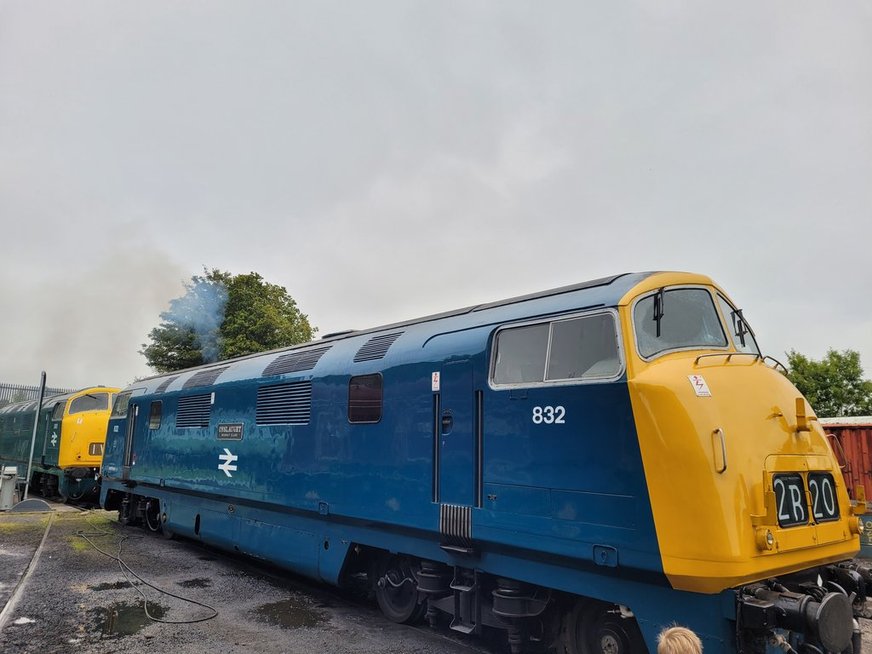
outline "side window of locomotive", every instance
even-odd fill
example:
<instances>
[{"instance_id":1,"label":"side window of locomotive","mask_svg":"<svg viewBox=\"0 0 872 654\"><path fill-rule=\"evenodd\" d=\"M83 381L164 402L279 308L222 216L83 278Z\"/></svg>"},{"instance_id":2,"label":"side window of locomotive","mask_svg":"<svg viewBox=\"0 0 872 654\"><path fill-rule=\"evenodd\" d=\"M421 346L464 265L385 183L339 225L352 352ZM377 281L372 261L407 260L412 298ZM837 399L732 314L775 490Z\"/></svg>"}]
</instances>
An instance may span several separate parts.
<instances>
[{"instance_id":1,"label":"side window of locomotive","mask_svg":"<svg viewBox=\"0 0 872 654\"><path fill-rule=\"evenodd\" d=\"M746 352L754 354L760 354L754 335L741 312L733 307L720 295L718 295L718 301L721 311L726 322L736 349L740 352Z\"/></svg>"},{"instance_id":2,"label":"side window of locomotive","mask_svg":"<svg viewBox=\"0 0 872 654\"><path fill-rule=\"evenodd\" d=\"M117 418L126 417L128 409L131 393L121 393L116 396L111 413L110 418Z\"/></svg>"},{"instance_id":3,"label":"side window of locomotive","mask_svg":"<svg viewBox=\"0 0 872 654\"><path fill-rule=\"evenodd\" d=\"M54 407L52 413L51 420L58 421L62 419L65 407L67 402L58 402Z\"/></svg>"},{"instance_id":4,"label":"side window of locomotive","mask_svg":"<svg viewBox=\"0 0 872 654\"><path fill-rule=\"evenodd\" d=\"M348 406L348 419L350 423L376 423L380 421L383 402L383 386L381 374L372 374L351 377L349 383Z\"/></svg>"},{"instance_id":5,"label":"side window of locomotive","mask_svg":"<svg viewBox=\"0 0 872 654\"><path fill-rule=\"evenodd\" d=\"M495 384L513 384L535 382L542 382L544 378L549 335L549 323L535 325L503 330L497 334L496 357L493 376Z\"/></svg>"},{"instance_id":6,"label":"side window of locomotive","mask_svg":"<svg viewBox=\"0 0 872 654\"><path fill-rule=\"evenodd\" d=\"M669 350L700 348L722 348L727 346L727 340L711 296L707 290L700 288L677 288L645 297L636 303L633 316L637 345L640 356L648 358Z\"/></svg>"},{"instance_id":7,"label":"side window of locomotive","mask_svg":"<svg viewBox=\"0 0 872 654\"><path fill-rule=\"evenodd\" d=\"M551 338L546 381L574 379L600 379L613 377L621 372L621 364L618 348L615 322L613 314L605 313L556 322L551 324Z\"/></svg>"},{"instance_id":8,"label":"side window of locomotive","mask_svg":"<svg viewBox=\"0 0 872 654\"><path fill-rule=\"evenodd\" d=\"M160 428L162 409L162 401L155 401L150 404L149 423L149 430L155 430Z\"/></svg>"},{"instance_id":9,"label":"side window of locomotive","mask_svg":"<svg viewBox=\"0 0 872 654\"><path fill-rule=\"evenodd\" d=\"M74 399L70 404L69 415L88 411L101 410L106 410L108 407L109 395L106 393L96 393L92 394L88 394Z\"/></svg>"}]
</instances>

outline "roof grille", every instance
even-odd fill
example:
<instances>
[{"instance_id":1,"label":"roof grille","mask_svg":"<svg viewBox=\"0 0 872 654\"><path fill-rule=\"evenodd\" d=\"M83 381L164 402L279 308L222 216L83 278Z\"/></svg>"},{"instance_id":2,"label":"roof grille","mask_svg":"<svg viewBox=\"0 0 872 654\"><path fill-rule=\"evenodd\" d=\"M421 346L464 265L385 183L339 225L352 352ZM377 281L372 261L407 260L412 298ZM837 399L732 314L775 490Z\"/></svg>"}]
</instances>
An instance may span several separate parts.
<instances>
[{"instance_id":1,"label":"roof grille","mask_svg":"<svg viewBox=\"0 0 872 654\"><path fill-rule=\"evenodd\" d=\"M394 333L378 335L368 340L358 351L353 360L355 362L369 361L383 358L390 347L404 332L396 332Z\"/></svg>"},{"instance_id":2,"label":"roof grille","mask_svg":"<svg viewBox=\"0 0 872 654\"><path fill-rule=\"evenodd\" d=\"M293 352L282 355L273 360L263 371L262 377L271 376L309 370L313 369L320 359L331 347L327 347L313 348L301 351Z\"/></svg>"},{"instance_id":3,"label":"roof grille","mask_svg":"<svg viewBox=\"0 0 872 654\"><path fill-rule=\"evenodd\" d=\"M223 372L229 368L229 366L224 366L224 367L209 369L198 372L188 379L183 385L183 389L212 385Z\"/></svg>"},{"instance_id":4,"label":"roof grille","mask_svg":"<svg viewBox=\"0 0 872 654\"><path fill-rule=\"evenodd\" d=\"M311 412L312 383L307 381L260 387L257 394L256 417L256 424L260 425L295 424L308 424Z\"/></svg>"},{"instance_id":5,"label":"roof grille","mask_svg":"<svg viewBox=\"0 0 872 654\"><path fill-rule=\"evenodd\" d=\"M156 389L155 392L157 394L164 393L169 385L179 377L179 375L175 375L165 379Z\"/></svg>"},{"instance_id":6,"label":"roof grille","mask_svg":"<svg viewBox=\"0 0 872 654\"><path fill-rule=\"evenodd\" d=\"M200 428L209 426L211 407L211 393L196 395L180 398L176 415L176 428Z\"/></svg>"}]
</instances>

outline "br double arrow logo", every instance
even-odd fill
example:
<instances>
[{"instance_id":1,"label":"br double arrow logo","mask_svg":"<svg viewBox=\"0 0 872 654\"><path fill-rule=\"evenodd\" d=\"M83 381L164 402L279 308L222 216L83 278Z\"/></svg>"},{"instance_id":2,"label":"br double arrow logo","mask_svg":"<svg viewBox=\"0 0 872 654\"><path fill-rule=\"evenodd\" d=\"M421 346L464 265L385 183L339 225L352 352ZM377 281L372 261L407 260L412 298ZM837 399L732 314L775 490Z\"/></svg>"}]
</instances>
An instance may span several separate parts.
<instances>
[{"instance_id":1,"label":"br double arrow logo","mask_svg":"<svg viewBox=\"0 0 872 654\"><path fill-rule=\"evenodd\" d=\"M233 463L239 459L238 455L234 455L228 448L224 448L224 453L219 455L219 459L223 463L219 463L217 467L225 473L227 477L232 477L231 471L236 471L238 466Z\"/></svg>"}]
</instances>

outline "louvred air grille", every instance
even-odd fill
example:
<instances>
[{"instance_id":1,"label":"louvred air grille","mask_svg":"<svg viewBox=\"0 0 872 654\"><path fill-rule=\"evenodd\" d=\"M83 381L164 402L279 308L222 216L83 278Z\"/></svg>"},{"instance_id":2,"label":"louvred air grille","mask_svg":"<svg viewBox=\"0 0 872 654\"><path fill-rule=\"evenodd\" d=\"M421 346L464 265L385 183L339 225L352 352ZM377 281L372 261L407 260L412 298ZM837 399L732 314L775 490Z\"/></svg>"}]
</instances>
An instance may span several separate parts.
<instances>
[{"instance_id":1,"label":"louvred air grille","mask_svg":"<svg viewBox=\"0 0 872 654\"><path fill-rule=\"evenodd\" d=\"M311 382L305 381L262 387L258 389L256 411L256 424L261 425L292 424L306 424L310 421L312 386Z\"/></svg>"},{"instance_id":2,"label":"louvred air grille","mask_svg":"<svg viewBox=\"0 0 872 654\"><path fill-rule=\"evenodd\" d=\"M358 351L353 360L355 362L375 360L383 358L390 347L404 332L395 332L397 333L385 334L376 336L368 340Z\"/></svg>"},{"instance_id":3,"label":"louvred air grille","mask_svg":"<svg viewBox=\"0 0 872 654\"><path fill-rule=\"evenodd\" d=\"M205 370L198 372L188 379L183 385L183 389L212 385L216 380L229 366L225 366L223 367Z\"/></svg>"},{"instance_id":4,"label":"louvred air grille","mask_svg":"<svg viewBox=\"0 0 872 654\"><path fill-rule=\"evenodd\" d=\"M298 372L313 369L319 360L331 347L322 347L295 352L288 353L280 356L273 360L263 371L262 377Z\"/></svg>"},{"instance_id":5,"label":"louvred air grille","mask_svg":"<svg viewBox=\"0 0 872 654\"><path fill-rule=\"evenodd\" d=\"M209 427L211 408L211 394L207 394L197 395L180 398L176 418L176 428L190 428Z\"/></svg>"},{"instance_id":6,"label":"louvred air grille","mask_svg":"<svg viewBox=\"0 0 872 654\"><path fill-rule=\"evenodd\" d=\"M161 393L165 392L167 387L180 376L175 375L170 377L169 377L162 381L160 385L156 388L155 393Z\"/></svg>"}]
</instances>

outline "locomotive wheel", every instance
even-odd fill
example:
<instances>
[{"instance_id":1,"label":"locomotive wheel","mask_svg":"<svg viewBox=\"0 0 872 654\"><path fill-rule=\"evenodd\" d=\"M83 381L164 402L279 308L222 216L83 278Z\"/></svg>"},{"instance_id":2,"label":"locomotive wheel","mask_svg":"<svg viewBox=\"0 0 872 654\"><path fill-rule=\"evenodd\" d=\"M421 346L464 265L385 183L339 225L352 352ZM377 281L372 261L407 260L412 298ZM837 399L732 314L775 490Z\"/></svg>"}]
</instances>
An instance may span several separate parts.
<instances>
[{"instance_id":1,"label":"locomotive wheel","mask_svg":"<svg viewBox=\"0 0 872 654\"><path fill-rule=\"evenodd\" d=\"M144 517L146 526L151 531L157 533L165 539L172 540L175 536L174 532L167 527L163 520L163 516L160 501L156 499L152 498L148 501Z\"/></svg>"},{"instance_id":2,"label":"locomotive wheel","mask_svg":"<svg viewBox=\"0 0 872 654\"><path fill-rule=\"evenodd\" d=\"M160 504L158 500L154 499L149 499L146 504L144 515L145 524L149 531L156 532L160 531Z\"/></svg>"},{"instance_id":3,"label":"locomotive wheel","mask_svg":"<svg viewBox=\"0 0 872 654\"><path fill-rule=\"evenodd\" d=\"M375 564L373 577L376 599L380 609L387 618L396 623L409 624L420 622L426 610L426 601L420 600L412 564L407 558L396 556L390 556Z\"/></svg>"},{"instance_id":4,"label":"locomotive wheel","mask_svg":"<svg viewBox=\"0 0 872 654\"><path fill-rule=\"evenodd\" d=\"M567 654L645 654L647 649L635 619L621 617L614 606L598 602L584 603L579 602L568 611L564 618L564 627L561 634L561 651Z\"/></svg>"}]
</instances>

